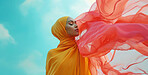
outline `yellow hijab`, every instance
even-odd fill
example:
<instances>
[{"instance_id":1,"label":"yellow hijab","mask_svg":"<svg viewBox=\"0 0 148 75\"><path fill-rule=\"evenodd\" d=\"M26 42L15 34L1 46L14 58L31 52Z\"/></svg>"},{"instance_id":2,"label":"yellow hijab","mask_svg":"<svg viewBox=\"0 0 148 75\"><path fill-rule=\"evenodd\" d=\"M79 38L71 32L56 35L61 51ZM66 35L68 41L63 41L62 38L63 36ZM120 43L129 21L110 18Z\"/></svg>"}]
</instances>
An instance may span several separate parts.
<instances>
[{"instance_id":1,"label":"yellow hijab","mask_svg":"<svg viewBox=\"0 0 148 75\"><path fill-rule=\"evenodd\" d=\"M64 16L66 17L63 17L57 20L55 24L52 27L52 34L60 40L60 43L57 48L53 49L48 52L46 63L46 75L90 75L90 73L88 67L88 59L81 56L78 50L77 44L76 43L74 37L69 36L66 31L65 29L66 23L68 16Z\"/></svg>"}]
</instances>

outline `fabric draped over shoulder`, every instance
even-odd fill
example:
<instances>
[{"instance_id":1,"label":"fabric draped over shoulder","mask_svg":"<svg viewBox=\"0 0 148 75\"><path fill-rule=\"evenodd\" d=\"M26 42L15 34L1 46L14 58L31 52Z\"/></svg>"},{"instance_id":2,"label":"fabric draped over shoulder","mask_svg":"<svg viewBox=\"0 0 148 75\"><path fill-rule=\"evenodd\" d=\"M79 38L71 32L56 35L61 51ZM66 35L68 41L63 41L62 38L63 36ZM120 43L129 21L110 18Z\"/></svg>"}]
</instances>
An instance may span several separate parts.
<instances>
[{"instance_id":1,"label":"fabric draped over shoulder","mask_svg":"<svg viewBox=\"0 0 148 75\"><path fill-rule=\"evenodd\" d=\"M80 53L84 56L89 58L90 62L90 66L89 67L91 71L91 74L96 75L99 73L100 75L104 74L109 75L137 75L148 74L148 65L147 67L148 61L148 10L148 0L96 0L96 1L91 7L89 11L82 14L75 19L77 22L80 34L77 38L77 42L79 49Z\"/></svg>"},{"instance_id":2,"label":"fabric draped over shoulder","mask_svg":"<svg viewBox=\"0 0 148 75\"><path fill-rule=\"evenodd\" d=\"M65 29L66 23L68 16L64 16L66 17L63 17L57 20L56 22L52 27L52 34L60 40L60 43L57 48L53 49L48 52L46 63L46 75L90 75L90 73L88 67L88 59L86 57L82 57L79 52L78 49L77 45L75 41L74 37L70 37L67 33Z\"/></svg>"}]
</instances>

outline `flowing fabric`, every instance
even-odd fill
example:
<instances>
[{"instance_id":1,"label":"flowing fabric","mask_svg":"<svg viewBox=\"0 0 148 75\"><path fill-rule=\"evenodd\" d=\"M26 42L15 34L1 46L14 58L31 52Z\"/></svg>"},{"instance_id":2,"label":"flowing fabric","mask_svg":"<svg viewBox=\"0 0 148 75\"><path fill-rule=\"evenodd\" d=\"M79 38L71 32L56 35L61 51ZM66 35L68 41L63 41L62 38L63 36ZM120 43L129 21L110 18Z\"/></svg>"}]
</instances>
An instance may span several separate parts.
<instances>
[{"instance_id":1,"label":"flowing fabric","mask_svg":"<svg viewBox=\"0 0 148 75\"><path fill-rule=\"evenodd\" d=\"M77 24L79 28L80 35L76 38L79 49L81 55L89 58L89 67L92 75L98 75L96 74L103 75L103 74L110 75L137 75L148 74L148 60L147 62L148 56L148 0L95 0L97 1L93 4L88 12L82 14L76 18Z\"/></svg>"},{"instance_id":2,"label":"flowing fabric","mask_svg":"<svg viewBox=\"0 0 148 75\"><path fill-rule=\"evenodd\" d=\"M68 16L64 17L63 17L57 20L57 21L52 27L52 31L53 35L59 39L60 41L60 43L57 48L53 49L48 52L46 63L46 75L90 75L90 72L88 66L88 59L86 57L82 57L80 54L76 43L74 37L70 37L67 33L65 29L65 27Z\"/></svg>"}]
</instances>

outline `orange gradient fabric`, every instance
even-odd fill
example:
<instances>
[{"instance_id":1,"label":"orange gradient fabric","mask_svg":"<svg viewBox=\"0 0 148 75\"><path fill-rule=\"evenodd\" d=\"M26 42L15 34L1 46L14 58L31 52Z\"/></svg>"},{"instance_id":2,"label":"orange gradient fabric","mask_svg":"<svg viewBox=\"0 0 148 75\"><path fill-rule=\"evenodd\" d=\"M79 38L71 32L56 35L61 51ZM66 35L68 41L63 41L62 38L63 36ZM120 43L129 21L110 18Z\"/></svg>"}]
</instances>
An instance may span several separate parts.
<instances>
[{"instance_id":1,"label":"orange gradient fabric","mask_svg":"<svg viewBox=\"0 0 148 75\"><path fill-rule=\"evenodd\" d=\"M68 16L64 17L63 17L57 20L56 22L52 27L52 34L60 40L60 43L57 48L53 49L48 52L46 63L46 75L90 75L90 73L88 67L88 59L81 56L78 50L77 44L76 43L74 37L71 37L67 34L65 29L66 23Z\"/></svg>"},{"instance_id":2,"label":"orange gradient fabric","mask_svg":"<svg viewBox=\"0 0 148 75\"><path fill-rule=\"evenodd\" d=\"M100 75L104 74L109 75L139 75L148 74L148 65L147 67L148 61L148 10L148 0L96 0L96 1L91 7L89 11L82 14L76 18L77 24L79 28L80 35L78 37L77 42L81 55L89 58L90 62L89 61L90 67L89 65L90 69L92 75Z\"/></svg>"}]
</instances>

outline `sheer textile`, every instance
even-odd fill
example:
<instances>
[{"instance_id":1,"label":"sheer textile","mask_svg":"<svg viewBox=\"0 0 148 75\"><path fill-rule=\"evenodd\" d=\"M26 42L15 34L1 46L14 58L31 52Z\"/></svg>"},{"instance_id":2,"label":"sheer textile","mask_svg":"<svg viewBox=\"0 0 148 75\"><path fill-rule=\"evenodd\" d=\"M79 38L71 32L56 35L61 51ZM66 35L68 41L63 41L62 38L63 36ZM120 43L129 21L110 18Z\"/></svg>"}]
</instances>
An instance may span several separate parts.
<instances>
[{"instance_id":1,"label":"sheer textile","mask_svg":"<svg viewBox=\"0 0 148 75\"><path fill-rule=\"evenodd\" d=\"M80 34L78 37L76 37L77 42L81 55L89 58L89 63L90 63L89 67L92 75L102 74L111 75L135 75L148 74L148 22L148 0L96 0L96 1L91 7L89 11L82 14L76 18L77 24L79 28Z\"/></svg>"}]
</instances>

